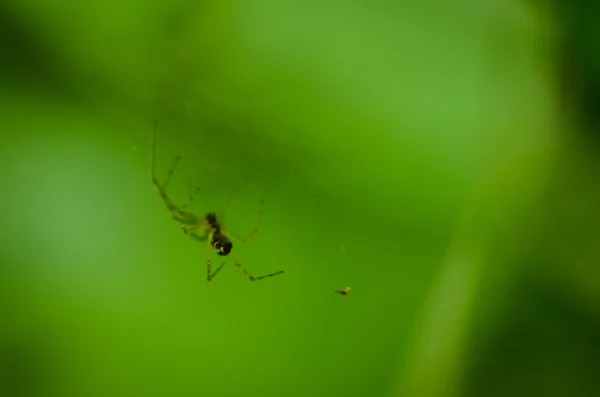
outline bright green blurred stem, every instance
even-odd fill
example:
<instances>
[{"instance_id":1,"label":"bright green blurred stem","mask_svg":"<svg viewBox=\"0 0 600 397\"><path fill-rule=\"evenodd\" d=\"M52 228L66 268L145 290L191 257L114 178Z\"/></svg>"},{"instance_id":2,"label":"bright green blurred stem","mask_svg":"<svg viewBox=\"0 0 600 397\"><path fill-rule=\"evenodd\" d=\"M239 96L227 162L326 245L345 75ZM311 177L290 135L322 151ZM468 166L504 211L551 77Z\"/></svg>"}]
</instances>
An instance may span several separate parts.
<instances>
[{"instance_id":1,"label":"bright green blurred stem","mask_svg":"<svg viewBox=\"0 0 600 397\"><path fill-rule=\"evenodd\" d=\"M529 266L526 257L540 225L540 197L548 186L548 176L553 172L566 145L566 137L559 132L556 121L557 115L554 86L555 76L548 72L539 79L540 102L531 106L531 114L521 113L503 125L481 129L489 132L490 128L496 128L503 141L494 147L493 154L488 157L488 164L480 174L480 181L466 206L454 240L435 277L415 330L408 357L403 363L397 385L390 390L390 395L397 396L439 397L462 396L471 339L475 329L491 333L495 324L500 320L512 285L523 270Z\"/></svg>"},{"instance_id":2,"label":"bright green blurred stem","mask_svg":"<svg viewBox=\"0 0 600 397\"><path fill-rule=\"evenodd\" d=\"M462 223L458 228L455 239L434 281L415 333L413 352L408 364L408 395L424 397L459 395L465 355L468 351L470 330L476 324L482 321L478 315L482 310L485 315L485 322L494 323L493 319L502 309L495 306L510 289L510 284L519 272L520 261L533 235L536 222L532 222L540 195L544 190L546 177L555 162L559 139L551 135L533 141L528 147L512 148L521 152L519 156L511 155L512 163L507 165L498 160L487 174L464 213ZM484 300L491 295L494 299L487 305ZM503 153L498 153L496 160L505 157Z\"/></svg>"},{"instance_id":3,"label":"bright green blurred stem","mask_svg":"<svg viewBox=\"0 0 600 397\"><path fill-rule=\"evenodd\" d=\"M553 61L540 60L547 72L528 70L529 74L535 73L529 81L537 80L539 101L520 111L499 112L506 118L487 117L487 125L482 127L482 134L494 129L502 139L488 158L487 165L481 172L479 182L464 210L453 241L432 283L430 291L415 329L408 356L403 358L396 385L391 388L389 396L441 397L460 396L464 394L463 385L468 375L466 371L473 333L482 329L489 334L501 318L511 287L522 270L529 265L525 259L540 223L535 220L540 216L539 201L548 184L548 177L558 162L566 140L556 122L559 113L556 104L555 76L548 70L553 70ZM547 48L549 31L546 26L534 33L539 36L534 46Z\"/></svg>"}]
</instances>

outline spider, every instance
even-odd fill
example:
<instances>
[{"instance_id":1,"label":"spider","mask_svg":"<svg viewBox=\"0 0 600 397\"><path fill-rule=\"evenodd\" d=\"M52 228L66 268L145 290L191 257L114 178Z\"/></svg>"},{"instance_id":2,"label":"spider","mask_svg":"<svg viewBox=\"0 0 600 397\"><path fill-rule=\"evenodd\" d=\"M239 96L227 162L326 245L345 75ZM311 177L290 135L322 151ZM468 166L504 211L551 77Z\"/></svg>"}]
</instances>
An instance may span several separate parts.
<instances>
[{"instance_id":1,"label":"spider","mask_svg":"<svg viewBox=\"0 0 600 397\"><path fill-rule=\"evenodd\" d=\"M167 195L166 190L170 180L182 156L176 156L173 165L169 171L163 184L158 183L155 170L156 144L156 130L157 124L155 120L151 147L151 176L152 182L165 204L173 219L181 224L183 232L198 241L207 243L207 254L206 258L207 270L207 281L211 281L224 266L224 261L212 274L211 269L211 250L221 256L226 256L231 253L233 246L231 238L241 242L246 242L256 234L260 225L262 214L263 199L260 202L257 224L247 237L241 238L225 228L219 221L215 212L211 212L202 217L186 211L187 208L200 189L197 188L189 194L186 202L179 209ZM283 273L283 270L257 277L250 274L236 258L234 263L250 281L257 281L272 277Z\"/></svg>"}]
</instances>

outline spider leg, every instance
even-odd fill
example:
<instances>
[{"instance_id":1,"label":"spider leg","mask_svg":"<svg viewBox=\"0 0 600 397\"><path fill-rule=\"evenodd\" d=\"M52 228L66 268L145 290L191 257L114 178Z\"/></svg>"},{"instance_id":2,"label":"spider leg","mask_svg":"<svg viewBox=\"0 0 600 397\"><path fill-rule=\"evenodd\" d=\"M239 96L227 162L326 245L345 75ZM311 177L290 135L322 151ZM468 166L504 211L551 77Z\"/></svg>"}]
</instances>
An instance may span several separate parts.
<instances>
[{"instance_id":1,"label":"spider leg","mask_svg":"<svg viewBox=\"0 0 600 397\"><path fill-rule=\"evenodd\" d=\"M213 272L215 273L211 273L211 262L210 255L211 251L210 240L207 233L207 239L206 237L207 245L206 255L207 273L207 281L211 281L224 266L225 262L221 263L221 265ZM200 239L201 237L196 235L192 233L191 236L197 238L195 239Z\"/></svg>"},{"instance_id":2,"label":"spider leg","mask_svg":"<svg viewBox=\"0 0 600 397\"><path fill-rule=\"evenodd\" d=\"M205 243L208 239L208 233L206 233L203 235L202 236L197 234L198 233L193 232L193 230L197 230L197 228L195 229L185 228L184 226L184 232L197 241Z\"/></svg>"},{"instance_id":3,"label":"spider leg","mask_svg":"<svg viewBox=\"0 0 600 397\"><path fill-rule=\"evenodd\" d=\"M182 205L180 210L183 211L190 205L194 198L198 193L200 189L201 188L197 187L196 188L189 192L188 197L186 202Z\"/></svg>"},{"instance_id":4,"label":"spider leg","mask_svg":"<svg viewBox=\"0 0 600 397\"><path fill-rule=\"evenodd\" d=\"M263 279L268 278L284 273L284 271L280 271L273 273L272 273L257 277L255 277L248 272L239 262L236 258L235 260L235 264L244 274L250 281L258 281Z\"/></svg>"},{"instance_id":5,"label":"spider leg","mask_svg":"<svg viewBox=\"0 0 600 397\"><path fill-rule=\"evenodd\" d=\"M181 160L181 156L177 154L174 159L171 168L170 168L163 184L162 185L164 190L166 190L173 175L175 171Z\"/></svg>"},{"instance_id":6,"label":"spider leg","mask_svg":"<svg viewBox=\"0 0 600 397\"><path fill-rule=\"evenodd\" d=\"M259 209L257 215L257 221L254 228L249 232L249 234L244 237L242 237L234 233L229 230L223 231L235 239L241 242L246 242L256 235L261 225L263 212L264 199L259 200Z\"/></svg>"},{"instance_id":7,"label":"spider leg","mask_svg":"<svg viewBox=\"0 0 600 397\"><path fill-rule=\"evenodd\" d=\"M210 241L208 233L202 236L192 232L193 233L189 233L190 237L191 237L198 241L207 243L206 255L207 273L207 281L211 281L216 275L224 266L226 262L223 262L212 274L212 265L210 257L211 250Z\"/></svg>"},{"instance_id":8,"label":"spider leg","mask_svg":"<svg viewBox=\"0 0 600 397\"><path fill-rule=\"evenodd\" d=\"M210 228L205 219L200 220L196 217L198 221L194 223L183 224L182 229L185 234L189 234L197 240L204 242L208 237L208 232ZM199 236L195 232L199 230L204 231L204 236Z\"/></svg>"},{"instance_id":9,"label":"spider leg","mask_svg":"<svg viewBox=\"0 0 600 397\"><path fill-rule=\"evenodd\" d=\"M247 177L246 177L242 179L242 180L235 189L230 194L225 204L221 209L219 212L219 219L221 220L221 224L226 222L226 214L228 209L233 201L237 196L242 189L246 184L247 182Z\"/></svg>"},{"instance_id":10,"label":"spider leg","mask_svg":"<svg viewBox=\"0 0 600 397\"><path fill-rule=\"evenodd\" d=\"M156 127L157 123L155 120L152 138L150 161L151 161L151 176L152 182L155 188L158 192L170 212L175 213L179 211L167 195L166 192L166 187L163 187L159 182L156 175L156 148L157 136ZM167 176L166 183L168 184L171 174L172 176L173 170L170 170L168 178Z\"/></svg>"},{"instance_id":11,"label":"spider leg","mask_svg":"<svg viewBox=\"0 0 600 397\"><path fill-rule=\"evenodd\" d=\"M181 223L187 225L192 225L200 223L200 219L196 216L181 209L177 208L177 207L168 196L166 192L166 188L175 169L179 162L180 156L176 157L173 167L170 169L163 185L159 183L156 173L156 146L157 138L156 127L157 123L155 120L154 129L152 137L151 152L150 158L151 162L151 177L153 185L161 197L167 208L171 214L172 218Z\"/></svg>"}]
</instances>

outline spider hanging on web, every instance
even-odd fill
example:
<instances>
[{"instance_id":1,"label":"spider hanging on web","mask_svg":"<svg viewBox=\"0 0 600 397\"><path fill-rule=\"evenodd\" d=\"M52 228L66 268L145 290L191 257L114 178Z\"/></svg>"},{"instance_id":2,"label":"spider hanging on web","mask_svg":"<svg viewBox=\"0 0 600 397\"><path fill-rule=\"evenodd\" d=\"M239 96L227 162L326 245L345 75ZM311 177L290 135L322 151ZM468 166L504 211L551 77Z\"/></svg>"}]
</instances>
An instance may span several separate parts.
<instances>
[{"instance_id":1,"label":"spider hanging on web","mask_svg":"<svg viewBox=\"0 0 600 397\"><path fill-rule=\"evenodd\" d=\"M258 232L262 216L263 199L260 202L257 224L248 236L242 238L227 230L219 221L215 212L210 212L204 216L198 216L186 210L199 189L196 189L190 193L187 200L181 207L177 207L167 195L166 190L173 174L182 156L176 156L173 164L162 184L158 181L155 170L156 164L157 122L155 120L151 146L151 176L152 182L174 220L180 223L184 232L195 240L207 243L207 254L206 258L207 270L207 280L211 281L224 266L224 261L213 273L211 263L211 250L221 256L228 256L233 248L232 238L240 242L246 242ZM284 273L280 271L256 277L249 273L235 257L234 263L250 281L258 281Z\"/></svg>"}]
</instances>

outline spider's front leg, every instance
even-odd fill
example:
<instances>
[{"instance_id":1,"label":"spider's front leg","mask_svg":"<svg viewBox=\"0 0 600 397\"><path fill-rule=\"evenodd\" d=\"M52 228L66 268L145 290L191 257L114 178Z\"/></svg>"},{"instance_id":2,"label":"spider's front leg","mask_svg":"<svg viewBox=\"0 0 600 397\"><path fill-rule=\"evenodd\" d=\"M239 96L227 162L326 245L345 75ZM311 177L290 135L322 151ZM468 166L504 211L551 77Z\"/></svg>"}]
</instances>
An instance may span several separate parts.
<instances>
[{"instance_id":1,"label":"spider's front leg","mask_svg":"<svg viewBox=\"0 0 600 397\"><path fill-rule=\"evenodd\" d=\"M203 242L207 240L210 228L205 219L200 219L194 216L194 219L190 219L191 222L181 222L182 224L181 228L184 233L189 235L195 239ZM198 231L204 232L202 235L198 235Z\"/></svg>"},{"instance_id":2,"label":"spider's front leg","mask_svg":"<svg viewBox=\"0 0 600 397\"><path fill-rule=\"evenodd\" d=\"M185 224L181 226L183 232L198 241L203 242L207 241L208 237L208 233L205 231L203 235L199 235L195 232L200 229L201 229L201 227L194 225L195 226L185 225Z\"/></svg>"}]
</instances>

